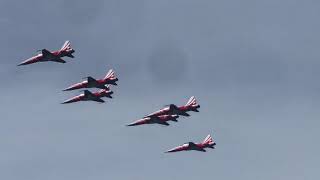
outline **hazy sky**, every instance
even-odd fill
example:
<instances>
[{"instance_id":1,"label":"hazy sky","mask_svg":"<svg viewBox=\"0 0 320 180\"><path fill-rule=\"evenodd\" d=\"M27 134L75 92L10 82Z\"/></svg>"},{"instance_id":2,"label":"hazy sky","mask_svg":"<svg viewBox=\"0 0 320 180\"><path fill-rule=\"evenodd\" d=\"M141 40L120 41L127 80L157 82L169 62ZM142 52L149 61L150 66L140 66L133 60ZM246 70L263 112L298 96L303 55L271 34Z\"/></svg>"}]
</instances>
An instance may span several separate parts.
<instances>
[{"instance_id":1,"label":"hazy sky","mask_svg":"<svg viewBox=\"0 0 320 180\"><path fill-rule=\"evenodd\" d=\"M268 180L272 179L287 180L313 180L319 178L319 146L320 70L320 11L320 0L270 0L266 1L252 0L123 0L95 1L59 0L55 1L39 0L20 1L0 0L0 68L1 92L0 115L0 178L8 180L100 180L104 179L123 180L204 179L235 180ZM60 105L62 101L79 93L78 91L62 92L64 88L86 76L103 77L110 68L114 68L119 79L119 86L113 88L115 98L104 104L89 102ZM127 128L125 125L172 102L182 106L193 94L201 105L200 113L191 113L191 117L184 118L168 127L153 125ZM43 48L54 50L60 48L65 40L70 40L75 51L75 59L65 58L67 64L42 63L19 67L17 64L35 54L36 50ZM201 141L208 133L212 134L217 144L216 149L206 153L192 152L165 154L165 150L188 141Z\"/></svg>"}]
</instances>

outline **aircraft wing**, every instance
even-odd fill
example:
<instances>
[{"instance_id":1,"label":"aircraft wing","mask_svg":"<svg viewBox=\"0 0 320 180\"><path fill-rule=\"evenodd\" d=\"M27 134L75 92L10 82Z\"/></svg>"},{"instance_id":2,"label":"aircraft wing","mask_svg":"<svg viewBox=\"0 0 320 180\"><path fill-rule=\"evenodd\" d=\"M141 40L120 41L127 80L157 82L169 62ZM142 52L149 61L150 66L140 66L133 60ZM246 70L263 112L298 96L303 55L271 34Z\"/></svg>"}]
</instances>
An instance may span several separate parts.
<instances>
[{"instance_id":1,"label":"aircraft wing","mask_svg":"<svg viewBox=\"0 0 320 180\"><path fill-rule=\"evenodd\" d=\"M97 80L90 76L88 76L87 79L88 84L96 84L97 82Z\"/></svg>"},{"instance_id":2,"label":"aircraft wing","mask_svg":"<svg viewBox=\"0 0 320 180\"><path fill-rule=\"evenodd\" d=\"M50 61L62 63L66 63L67 62L57 56L56 53L57 52L51 52L45 49L43 49L42 48L41 53L42 51L43 61Z\"/></svg>"},{"instance_id":3,"label":"aircraft wing","mask_svg":"<svg viewBox=\"0 0 320 180\"><path fill-rule=\"evenodd\" d=\"M58 57L53 53L45 49L43 49L41 50L43 58L43 59L47 61L52 61L61 63L65 63L67 62L62 59Z\"/></svg>"},{"instance_id":4,"label":"aircraft wing","mask_svg":"<svg viewBox=\"0 0 320 180\"><path fill-rule=\"evenodd\" d=\"M102 99L98 97L97 97L91 100L102 103L106 102Z\"/></svg>"},{"instance_id":5,"label":"aircraft wing","mask_svg":"<svg viewBox=\"0 0 320 180\"><path fill-rule=\"evenodd\" d=\"M55 57L51 52L45 49L42 49L41 52L44 58L50 58Z\"/></svg>"},{"instance_id":6,"label":"aircraft wing","mask_svg":"<svg viewBox=\"0 0 320 180\"><path fill-rule=\"evenodd\" d=\"M188 149L190 147L187 145L180 145L182 146L178 146L167 151L166 152L166 153L175 152L183 151Z\"/></svg>"},{"instance_id":7,"label":"aircraft wing","mask_svg":"<svg viewBox=\"0 0 320 180\"><path fill-rule=\"evenodd\" d=\"M60 58L56 58L51 61L62 63L66 63L66 61Z\"/></svg>"},{"instance_id":8,"label":"aircraft wing","mask_svg":"<svg viewBox=\"0 0 320 180\"><path fill-rule=\"evenodd\" d=\"M189 114L183 111L181 111L180 110L179 115L184 116L191 116Z\"/></svg>"},{"instance_id":9,"label":"aircraft wing","mask_svg":"<svg viewBox=\"0 0 320 180\"><path fill-rule=\"evenodd\" d=\"M169 126L170 124L165 121L159 121L161 122L157 122L157 123L162 125Z\"/></svg>"},{"instance_id":10,"label":"aircraft wing","mask_svg":"<svg viewBox=\"0 0 320 180\"><path fill-rule=\"evenodd\" d=\"M198 148L200 149L194 149L197 151L206 152L206 150L204 149Z\"/></svg>"}]
</instances>

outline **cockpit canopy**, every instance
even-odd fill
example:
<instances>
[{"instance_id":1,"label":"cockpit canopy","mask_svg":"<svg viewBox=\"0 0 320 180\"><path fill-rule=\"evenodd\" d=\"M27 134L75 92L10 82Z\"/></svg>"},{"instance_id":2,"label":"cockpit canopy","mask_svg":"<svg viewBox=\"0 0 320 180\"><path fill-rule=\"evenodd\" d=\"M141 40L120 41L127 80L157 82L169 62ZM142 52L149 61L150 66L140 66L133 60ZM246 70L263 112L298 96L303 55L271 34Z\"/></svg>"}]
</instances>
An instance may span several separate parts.
<instances>
[{"instance_id":1,"label":"cockpit canopy","mask_svg":"<svg viewBox=\"0 0 320 180\"><path fill-rule=\"evenodd\" d=\"M191 146L196 145L192 142L187 142L182 145L186 146Z\"/></svg>"}]
</instances>

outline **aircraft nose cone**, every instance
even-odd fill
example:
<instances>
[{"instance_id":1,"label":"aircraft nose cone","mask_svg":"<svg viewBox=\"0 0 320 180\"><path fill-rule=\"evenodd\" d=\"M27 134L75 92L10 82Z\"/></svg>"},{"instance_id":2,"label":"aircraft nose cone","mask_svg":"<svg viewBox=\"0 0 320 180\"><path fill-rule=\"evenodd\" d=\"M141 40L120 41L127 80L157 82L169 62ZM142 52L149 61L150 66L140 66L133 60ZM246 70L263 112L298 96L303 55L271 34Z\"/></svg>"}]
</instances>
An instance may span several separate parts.
<instances>
[{"instance_id":1,"label":"aircraft nose cone","mask_svg":"<svg viewBox=\"0 0 320 180\"><path fill-rule=\"evenodd\" d=\"M24 62L21 63L16 66L20 66L25 65L27 64Z\"/></svg>"},{"instance_id":2,"label":"aircraft nose cone","mask_svg":"<svg viewBox=\"0 0 320 180\"><path fill-rule=\"evenodd\" d=\"M133 122L126 125L127 126L135 126L139 124L137 122Z\"/></svg>"},{"instance_id":3,"label":"aircraft nose cone","mask_svg":"<svg viewBox=\"0 0 320 180\"><path fill-rule=\"evenodd\" d=\"M68 100L63 102L60 104L65 104L72 103L70 102L72 101Z\"/></svg>"},{"instance_id":4,"label":"aircraft nose cone","mask_svg":"<svg viewBox=\"0 0 320 180\"><path fill-rule=\"evenodd\" d=\"M68 91L73 90L73 87L69 87L65 89L62 90L64 91Z\"/></svg>"},{"instance_id":5,"label":"aircraft nose cone","mask_svg":"<svg viewBox=\"0 0 320 180\"><path fill-rule=\"evenodd\" d=\"M165 151L165 153L171 153L175 151L173 150L169 150Z\"/></svg>"}]
</instances>

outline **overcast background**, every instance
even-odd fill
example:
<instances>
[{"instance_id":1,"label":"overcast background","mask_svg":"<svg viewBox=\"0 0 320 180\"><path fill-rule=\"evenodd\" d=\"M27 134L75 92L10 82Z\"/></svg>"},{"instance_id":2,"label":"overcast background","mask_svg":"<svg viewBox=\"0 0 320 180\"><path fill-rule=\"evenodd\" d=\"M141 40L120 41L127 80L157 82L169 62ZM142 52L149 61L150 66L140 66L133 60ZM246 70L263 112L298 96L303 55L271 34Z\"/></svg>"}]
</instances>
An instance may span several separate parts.
<instances>
[{"instance_id":1,"label":"overcast background","mask_svg":"<svg viewBox=\"0 0 320 180\"><path fill-rule=\"evenodd\" d=\"M291 180L313 180L319 178L319 155L320 61L320 11L320 1L312 0L241 0L108 0L84 1L70 0L62 1L35 0L23 1L0 0L0 90L1 94L0 109L0 178L7 180L100 180L104 179L123 180L203 179L240 180L268 180L272 179ZM113 87L115 97L104 104L89 102L60 105L62 101L79 93L79 91L65 92L61 90L89 75L98 78L103 77L110 68L114 69L119 79L118 87ZM127 128L125 125L170 103L183 105L193 94L201 105L200 113L191 113L191 117L184 118L168 127L153 125ZM75 59L65 58L67 64L43 63L17 67L17 64L35 54L36 50L43 48L54 50L59 49L65 40L70 40L75 51ZM168 149L188 141L200 141L210 132L217 143L216 149L204 153L198 152L162 153Z\"/></svg>"}]
</instances>

